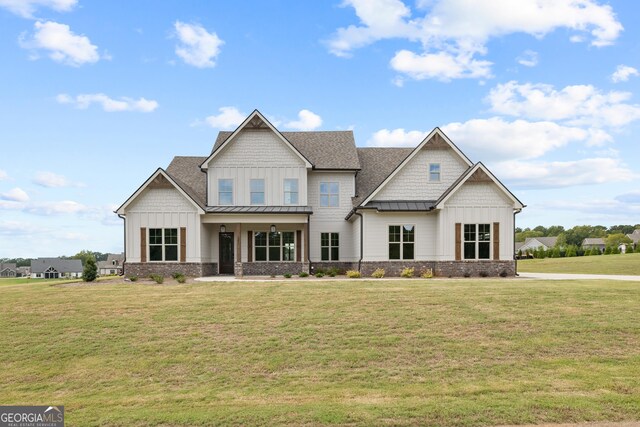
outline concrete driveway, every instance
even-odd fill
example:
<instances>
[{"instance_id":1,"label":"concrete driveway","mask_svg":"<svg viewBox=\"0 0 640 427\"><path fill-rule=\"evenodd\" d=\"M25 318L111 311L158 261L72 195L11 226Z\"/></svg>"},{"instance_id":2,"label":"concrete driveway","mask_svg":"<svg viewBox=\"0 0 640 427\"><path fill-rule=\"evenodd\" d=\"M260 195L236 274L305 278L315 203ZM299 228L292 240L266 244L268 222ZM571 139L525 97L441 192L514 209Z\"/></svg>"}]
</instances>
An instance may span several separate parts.
<instances>
[{"instance_id":1,"label":"concrete driveway","mask_svg":"<svg viewBox=\"0 0 640 427\"><path fill-rule=\"evenodd\" d=\"M572 274L550 273L539 273L519 272L519 277L524 278L551 280L580 280L584 279L591 280L608 280L631 281L640 281L640 276L626 275L611 275L589 274Z\"/></svg>"}]
</instances>

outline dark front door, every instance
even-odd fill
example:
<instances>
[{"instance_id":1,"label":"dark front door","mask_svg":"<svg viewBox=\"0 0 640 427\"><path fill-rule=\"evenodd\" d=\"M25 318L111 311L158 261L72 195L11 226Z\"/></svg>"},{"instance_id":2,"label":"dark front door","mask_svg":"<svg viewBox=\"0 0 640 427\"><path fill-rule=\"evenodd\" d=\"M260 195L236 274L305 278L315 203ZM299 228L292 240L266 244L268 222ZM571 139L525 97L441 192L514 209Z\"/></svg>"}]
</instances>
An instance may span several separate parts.
<instances>
[{"instance_id":1,"label":"dark front door","mask_svg":"<svg viewBox=\"0 0 640 427\"><path fill-rule=\"evenodd\" d=\"M219 274L234 274L234 233L230 232L231 233L219 233Z\"/></svg>"}]
</instances>

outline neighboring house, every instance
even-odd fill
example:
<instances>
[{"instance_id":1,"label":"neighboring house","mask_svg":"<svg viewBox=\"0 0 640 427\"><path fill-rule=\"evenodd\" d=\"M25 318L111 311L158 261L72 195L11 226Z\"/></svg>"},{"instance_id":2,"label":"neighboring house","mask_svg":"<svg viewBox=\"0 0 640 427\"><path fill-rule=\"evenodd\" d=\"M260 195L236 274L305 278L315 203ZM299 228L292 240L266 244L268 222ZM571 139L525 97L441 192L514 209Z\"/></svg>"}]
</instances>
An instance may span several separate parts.
<instances>
[{"instance_id":1,"label":"neighboring house","mask_svg":"<svg viewBox=\"0 0 640 427\"><path fill-rule=\"evenodd\" d=\"M605 242L603 238L585 238L582 243L582 245L581 245L583 249L589 249L596 248L600 250L600 252L604 252L605 248Z\"/></svg>"},{"instance_id":2,"label":"neighboring house","mask_svg":"<svg viewBox=\"0 0 640 427\"><path fill-rule=\"evenodd\" d=\"M531 252L536 249L544 249L545 251L555 247L557 241L557 237L534 237L532 238L526 238L525 241L519 249L524 253L528 251Z\"/></svg>"},{"instance_id":3,"label":"neighboring house","mask_svg":"<svg viewBox=\"0 0 640 427\"><path fill-rule=\"evenodd\" d=\"M119 254L108 254L106 261L100 261L97 263L98 271L98 275L121 275L123 271L124 253Z\"/></svg>"},{"instance_id":4,"label":"neighboring house","mask_svg":"<svg viewBox=\"0 0 640 427\"><path fill-rule=\"evenodd\" d=\"M632 240L634 249L635 248L637 248L638 244L640 241L640 229L637 229L633 231L633 233L625 235L628 237Z\"/></svg>"},{"instance_id":5,"label":"neighboring house","mask_svg":"<svg viewBox=\"0 0 640 427\"><path fill-rule=\"evenodd\" d=\"M20 277L30 277L31 271L30 272L30 267L26 266L22 266L24 267L17 267L17 276Z\"/></svg>"},{"instance_id":6,"label":"neighboring house","mask_svg":"<svg viewBox=\"0 0 640 427\"><path fill-rule=\"evenodd\" d=\"M15 263L0 263L0 278L4 278L15 277L17 276L17 267Z\"/></svg>"},{"instance_id":7,"label":"neighboring house","mask_svg":"<svg viewBox=\"0 0 640 427\"><path fill-rule=\"evenodd\" d=\"M318 268L358 269L366 276L379 267L386 269L387 275L398 275L403 267L415 267L417 273L430 267L436 275L449 276L515 274L514 247L514 215L525 207L482 163L472 163L437 127L415 148L357 148L351 131L280 132L256 109L234 132L220 132L210 154L205 157L175 157L166 170L159 167L115 212L125 220L125 274L140 276L156 273L167 275L178 272L191 276L203 276L219 274L252 275L293 274Z\"/></svg>"},{"instance_id":8,"label":"neighboring house","mask_svg":"<svg viewBox=\"0 0 640 427\"><path fill-rule=\"evenodd\" d=\"M45 258L39 258L31 261L31 278L43 278L50 279L67 277L74 278L78 278L82 276L83 268L81 260L75 259Z\"/></svg>"}]
</instances>

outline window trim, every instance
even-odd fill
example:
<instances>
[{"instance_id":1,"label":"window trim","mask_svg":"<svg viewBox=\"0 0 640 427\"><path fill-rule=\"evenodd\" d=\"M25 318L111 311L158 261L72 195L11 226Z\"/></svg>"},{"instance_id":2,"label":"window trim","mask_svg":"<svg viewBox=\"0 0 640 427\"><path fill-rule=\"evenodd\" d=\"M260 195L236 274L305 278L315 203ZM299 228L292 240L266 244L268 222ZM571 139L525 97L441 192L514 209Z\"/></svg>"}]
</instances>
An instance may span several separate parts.
<instances>
[{"instance_id":1,"label":"window trim","mask_svg":"<svg viewBox=\"0 0 640 427\"><path fill-rule=\"evenodd\" d=\"M318 206L321 208L340 208L340 181L320 181L318 185ZM330 191L329 184L336 184L337 188L337 193L331 193L331 191L327 192L328 193L322 193L321 189L323 184L327 184L328 185L327 189ZM337 203L335 206L331 205L331 196L333 195L337 196ZM327 194L327 206L322 205L322 195Z\"/></svg>"},{"instance_id":2,"label":"window trim","mask_svg":"<svg viewBox=\"0 0 640 427\"><path fill-rule=\"evenodd\" d=\"M252 206L262 206L266 205L267 198L266 197L266 179L264 178L250 178L249 181L249 204ZM255 191L255 193L252 189L252 184L254 181L257 182L261 181L262 183L262 192ZM262 203L253 203L253 195L254 193L258 194L262 193L262 197L263 199Z\"/></svg>"},{"instance_id":3,"label":"window trim","mask_svg":"<svg viewBox=\"0 0 640 427\"><path fill-rule=\"evenodd\" d=\"M180 263L180 236L179 227L159 227L151 227L147 229L147 250L149 254L147 262L154 263ZM167 244L165 241L165 230L176 230L176 244ZM156 229L162 230L161 237L161 244L151 244L150 235L152 230L158 230ZM151 246L161 246L162 258L161 260L151 260ZM176 246L176 260L166 260L166 246Z\"/></svg>"},{"instance_id":4,"label":"window trim","mask_svg":"<svg viewBox=\"0 0 640 427\"><path fill-rule=\"evenodd\" d=\"M269 249L273 246L270 246L269 241L269 235L272 233L268 230L256 230L252 231L252 262L257 263L268 263L281 262L290 263L296 262L296 248L298 244L295 230L290 230L286 229L277 231L276 233L280 234L280 246L279 244L280 252L280 260L273 260L273 261L269 259ZM292 233L293 237L293 259L289 260L284 260L283 251L285 247L283 233ZM257 246L255 243L255 237L256 233L266 233L266 246ZM266 260L257 260L256 255L256 251L257 247L266 249Z\"/></svg>"},{"instance_id":5,"label":"window trim","mask_svg":"<svg viewBox=\"0 0 640 427\"><path fill-rule=\"evenodd\" d=\"M217 179L218 183L217 191L218 193L218 206L230 206L234 205L234 179L232 178L219 178ZM221 194L220 187L220 182L222 181L231 181L231 200L230 204L223 204L221 203L220 192ZM222 193L230 193L226 191Z\"/></svg>"},{"instance_id":6,"label":"window trim","mask_svg":"<svg viewBox=\"0 0 640 427\"><path fill-rule=\"evenodd\" d=\"M326 262L335 261L340 261L340 232L320 232L320 260L323 262L328 261ZM329 244L328 246L322 246L322 234L329 234L328 238ZM322 252L323 248L328 248L328 259L322 259ZM337 247L332 245L332 235L337 235L338 241ZM338 249L338 255L337 259L333 259L332 254L332 249Z\"/></svg>"},{"instance_id":7,"label":"window trim","mask_svg":"<svg viewBox=\"0 0 640 427\"><path fill-rule=\"evenodd\" d=\"M417 228L416 224L407 223L407 224L388 223L386 228L387 240L387 257L388 261L416 261L416 240ZM389 238L389 228L392 226L399 226L401 229L399 242L391 242ZM404 234L402 230L406 226L413 226L413 242L404 242ZM390 244L400 244L400 259L392 259L390 256ZM413 258L407 259L403 258L404 246L405 243L409 244L409 243L413 244Z\"/></svg>"},{"instance_id":8,"label":"window trim","mask_svg":"<svg viewBox=\"0 0 640 427\"><path fill-rule=\"evenodd\" d=\"M463 223L461 236L462 242L462 261L491 261L493 258L493 226L491 222L487 223ZM471 225L475 226L475 240L466 240L466 235L465 231L466 227ZM465 247L467 243L474 243L474 258L467 258L465 252ZM479 240L480 232L480 226L488 226L488 231L484 232L490 236L488 240ZM480 258L480 244L488 244L488 256L485 258Z\"/></svg>"},{"instance_id":9,"label":"window trim","mask_svg":"<svg viewBox=\"0 0 640 427\"><path fill-rule=\"evenodd\" d=\"M441 182L442 176L442 170L441 163L437 163L433 162L435 163L429 163L428 177L429 182ZM437 172L433 172L432 171L432 166L437 166ZM432 174L436 174L437 173L438 179L432 179Z\"/></svg>"},{"instance_id":10,"label":"window trim","mask_svg":"<svg viewBox=\"0 0 640 427\"><path fill-rule=\"evenodd\" d=\"M282 204L285 205L299 205L299 179L297 178L284 178L283 181L283 197ZM286 182L289 181L295 181L295 183L296 191L287 191L286 186ZM287 193L296 195L296 201L294 202L287 203L287 196L286 198Z\"/></svg>"}]
</instances>

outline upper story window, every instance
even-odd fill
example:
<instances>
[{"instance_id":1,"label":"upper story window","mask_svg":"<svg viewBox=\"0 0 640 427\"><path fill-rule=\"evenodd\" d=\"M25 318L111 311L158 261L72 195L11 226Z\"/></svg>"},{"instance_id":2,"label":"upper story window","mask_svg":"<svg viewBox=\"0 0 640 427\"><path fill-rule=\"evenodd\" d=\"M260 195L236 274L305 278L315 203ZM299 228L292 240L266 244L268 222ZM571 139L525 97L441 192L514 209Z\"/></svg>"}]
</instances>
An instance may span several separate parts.
<instances>
[{"instance_id":1,"label":"upper story window","mask_svg":"<svg viewBox=\"0 0 640 427\"><path fill-rule=\"evenodd\" d=\"M336 182L320 182L320 207L339 207L339 184Z\"/></svg>"},{"instance_id":2,"label":"upper story window","mask_svg":"<svg viewBox=\"0 0 640 427\"><path fill-rule=\"evenodd\" d=\"M178 232L177 228L149 228L149 257L150 261L178 261Z\"/></svg>"},{"instance_id":3,"label":"upper story window","mask_svg":"<svg viewBox=\"0 0 640 427\"><path fill-rule=\"evenodd\" d=\"M298 179L284 179L284 205L294 205L298 204Z\"/></svg>"},{"instance_id":4,"label":"upper story window","mask_svg":"<svg viewBox=\"0 0 640 427\"><path fill-rule=\"evenodd\" d=\"M440 181L441 177L441 168L439 163L430 163L429 166L429 181Z\"/></svg>"},{"instance_id":5,"label":"upper story window","mask_svg":"<svg viewBox=\"0 0 640 427\"><path fill-rule=\"evenodd\" d=\"M490 259L491 232L491 228L490 224L464 224L464 259Z\"/></svg>"},{"instance_id":6,"label":"upper story window","mask_svg":"<svg viewBox=\"0 0 640 427\"><path fill-rule=\"evenodd\" d=\"M218 205L233 205L233 179L218 179Z\"/></svg>"},{"instance_id":7,"label":"upper story window","mask_svg":"<svg viewBox=\"0 0 640 427\"><path fill-rule=\"evenodd\" d=\"M389 260L410 260L414 259L415 225L389 225Z\"/></svg>"},{"instance_id":8,"label":"upper story window","mask_svg":"<svg viewBox=\"0 0 640 427\"><path fill-rule=\"evenodd\" d=\"M264 179L250 179L250 201L251 205L265 205L265 186Z\"/></svg>"}]
</instances>

